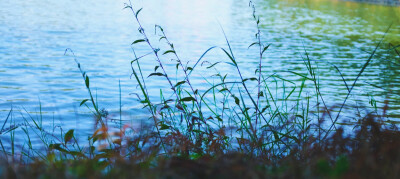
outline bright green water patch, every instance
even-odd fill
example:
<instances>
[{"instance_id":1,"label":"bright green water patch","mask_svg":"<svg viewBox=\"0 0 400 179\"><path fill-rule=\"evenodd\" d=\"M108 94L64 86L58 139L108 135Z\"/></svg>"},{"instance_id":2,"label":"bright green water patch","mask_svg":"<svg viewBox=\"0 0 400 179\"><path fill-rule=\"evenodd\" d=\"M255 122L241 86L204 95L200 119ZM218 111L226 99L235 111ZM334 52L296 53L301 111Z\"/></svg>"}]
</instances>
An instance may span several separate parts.
<instances>
[{"instance_id":1,"label":"bright green water patch","mask_svg":"<svg viewBox=\"0 0 400 179\"><path fill-rule=\"evenodd\" d=\"M264 27L266 27L271 23L285 22L279 30L288 31L299 30L307 37L315 41L320 40L316 34L333 35L343 35L344 39L337 39L337 45L348 45L354 42L362 42L361 39L367 38L373 41L380 39L388 27L393 24L386 38L388 43L396 44L400 44L400 7L387 6L362 3L332 0L284 0L280 1L264 1L264 10L269 16L260 15L268 19ZM267 12L275 9L279 9L287 13L283 13L271 14Z\"/></svg>"}]
</instances>

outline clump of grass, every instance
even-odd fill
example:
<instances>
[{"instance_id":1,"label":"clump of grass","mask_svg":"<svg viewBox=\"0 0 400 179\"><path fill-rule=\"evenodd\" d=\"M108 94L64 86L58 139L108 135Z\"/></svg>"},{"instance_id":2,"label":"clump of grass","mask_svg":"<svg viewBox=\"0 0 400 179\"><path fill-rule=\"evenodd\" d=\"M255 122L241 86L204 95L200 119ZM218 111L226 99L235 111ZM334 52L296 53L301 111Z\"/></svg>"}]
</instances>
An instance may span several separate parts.
<instances>
[{"instance_id":1,"label":"clump of grass","mask_svg":"<svg viewBox=\"0 0 400 179\"><path fill-rule=\"evenodd\" d=\"M96 122L94 134L89 136L85 145L78 142L73 129L63 132L59 135L46 131L41 124L41 120L31 117L21 125L28 138L28 149L22 151L20 158L27 157L26 162L12 162L15 158L13 142L11 153L6 150L1 142L2 151L6 159L0 174L6 177L48 177L63 176L68 178L93 177L134 177L149 178L170 177L174 178L185 177L197 178L214 177L228 178L233 176L250 178L259 177L330 177L373 176L398 176L396 168L400 162L399 156L395 151L400 145L395 139L399 134L397 128L390 128L376 121L369 115L361 118L355 132L346 135L337 125L342 110L359 78L372 59L383 39L378 44L358 74L350 87L338 68L334 66L342 78L348 94L335 117L327 105L320 86L317 63L311 60L306 50L303 60L307 73L290 71L301 79L300 85L277 74L268 74L262 69L270 44L263 41L255 6L253 2L249 3L256 28L254 43L250 44L249 48L257 48L259 61L253 76L247 77L242 75L240 65L225 33L226 47L212 47L206 50L192 66L186 65L182 60L165 30L160 25L155 25L155 31L159 41L166 42L168 49L163 50L155 47L148 33L141 25L140 10L129 1L124 7L132 12L142 38L133 41L132 46L135 57L131 62L132 74L141 92L137 98L149 112L152 123L137 129L127 124L120 123L117 131L107 124L108 112L101 109L93 96L88 75L81 67L70 48L65 51L72 53L85 83L89 98L81 101L80 106L85 106L92 111ZM215 72L211 77L219 82L209 82L210 86L204 89L191 82L191 74L201 65L209 64L206 68ZM160 89L160 101L156 102L149 92L146 83L148 78L162 78L169 84L169 89ZM141 58L152 54L156 60L154 71L147 76L141 66ZM44 153L31 146L28 129L33 130L40 138L44 145ZM203 59L215 50L221 50L226 56L226 61L208 63ZM222 64L229 65L239 74L237 78L232 78L218 71L217 67ZM182 74L182 79L174 79L164 60L172 57L176 65L175 73ZM12 108L0 133L10 132L11 141L14 141L15 122L8 128L4 127L9 118L12 124ZM145 54L136 54L135 48L139 45L148 46L149 52ZM313 96L304 92L305 85L313 85ZM129 135L128 131L135 131Z\"/></svg>"},{"instance_id":2,"label":"clump of grass","mask_svg":"<svg viewBox=\"0 0 400 179\"><path fill-rule=\"evenodd\" d=\"M266 156L255 156L250 153L232 152L216 155L203 155L193 159L182 156L176 156L160 155L151 148L144 149L143 153L149 152L146 158L136 158L131 155L117 155L102 158L112 159L111 163L103 162L97 158L56 159L50 151L46 160L36 160L27 164L15 164L3 162L0 166L0 176L10 178L23 178L27 177L42 178L54 177L77 178L108 178L112 177L125 178L133 177L138 178L228 178L236 177L245 178L262 178L269 177L284 178L288 177L307 178L347 178L351 177L368 178L397 178L400 174L397 169L400 164L400 154L398 153L400 133L398 129L388 128L374 120L371 116L367 116L360 124L356 131L349 135L345 135L342 129L339 129L322 143L317 140L317 136L311 135L309 140L301 146L295 147L286 155L280 155L279 159Z\"/></svg>"}]
</instances>

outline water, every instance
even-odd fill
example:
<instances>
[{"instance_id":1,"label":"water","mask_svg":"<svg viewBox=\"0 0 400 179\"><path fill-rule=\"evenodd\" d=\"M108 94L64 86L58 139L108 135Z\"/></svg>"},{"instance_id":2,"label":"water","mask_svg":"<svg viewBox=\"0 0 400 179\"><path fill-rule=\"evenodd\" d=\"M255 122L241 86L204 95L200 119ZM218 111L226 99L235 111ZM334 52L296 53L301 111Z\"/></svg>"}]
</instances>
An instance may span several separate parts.
<instances>
[{"instance_id":1,"label":"water","mask_svg":"<svg viewBox=\"0 0 400 179\"><path fill-rule=\"evenodd\" d=\"M96 96L100 107L109 111L111 119L120 119L119 110L119 80L121 84L122 119L131 123L148 117L148 113L141 109L141 105L134 94L138 92L134 79L130 79L131 69L130 62L134 57L130 44L140 37L132 14L127 10L123 10L125 0L52 1L48 0L39 1L12 1L0 0L0 120L2 124L13 107L12 121L17 125L31 118L41 121L48 131L57 130L62 126L63 130L76 129L77 134L89 134L93 129L92 113L85 107L79 107L79 103L88 97L84 84L71 52L64 56L65 48L72 48L84 71L89 74L92 89ZM263 68L266 74L279 73L282 77L300 83L301 78L287 71L306 73L301 56L305 48L318 66L321 84L321 91L330 105L335 111L346 95L346 88L336 70L329 64L335 64L341 71L350 85L390 24L393 24L383 43L383 47L387 49L388 44L400 45L400 8L349 2L317 0L295 1L290 0L274 1L255 1L260 19L264 42L272 44L266 55ZM143 7L140 17L147 32L153 37L154 24L162 25L170 39L174 44L181 58L192 66L207 48L215 45L226 47L224 37L219 25L223 27L231 43L244 75L249 76L254 73L258 63L256 48L247 49L254 40L255 25L251 17L251 11L245 0L222 0L218 1L206 0L190 2L183 0L160 1L154 0L136 1L137 9ZM353 91L354 97L346 104L359 106L363 110L372 99L376 100L378 108L384 107L386 98L391 111L387 113L390 120L395 121L399 120L399 73L400 55L380 50L366 70ZM205 79L216 72L202 68L193 73L192 83L200 89L204 89ZM148 86L154 99L158 99L159 89L167 85L162 78L149 78ZM148 57L141 61L145 75L151 73L156 63L154 58ZM206 59L211 63L227 58L221 53L216 51L209 54ZM150 52L146 46L134 46L137 54L142 55ZM224 73L235 74L231 66L219 65L218 69ZM166 59L166 68L174 70L176 64ZM344 112L344 116L354 117L354 112ZM0 135L2 140L9 141L9 135ZM161 47L165 47L154 38L154 43ZM24 135L17 135L17 139L25 140ZM313 86L307 86L307 91L312 91Z\"/></svg>"}]
</instances>

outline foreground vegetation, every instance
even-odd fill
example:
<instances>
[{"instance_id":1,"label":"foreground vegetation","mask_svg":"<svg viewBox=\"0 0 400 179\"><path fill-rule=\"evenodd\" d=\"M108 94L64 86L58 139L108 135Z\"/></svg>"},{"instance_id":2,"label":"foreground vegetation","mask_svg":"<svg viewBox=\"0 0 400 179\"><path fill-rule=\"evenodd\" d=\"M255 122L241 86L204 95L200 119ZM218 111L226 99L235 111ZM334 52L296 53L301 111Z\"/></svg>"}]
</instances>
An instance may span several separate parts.
<instances>
[{"instance_id":1,"label":"foreground vegetation","mask_svg":"<svg viewBox=\"0 0 400 179\"><path fill-rule=\"evenodd\" d=\"M162 150L158 142L149 143L147 148L136 148L135 142L144 138L137 138L126 145L133 150L128 154L123 154L121 150L116 148L112 151L103 150L101 154L91 157L69 151L61 151L57 156L54 151L47 151L46 159L38 159L28 164L3 161L1 165L0 176L8 178L53 178L57 177L68 178L109 178L113 177L124 178L243 178L263 178L267 177L282 178L383 178L395 178L399 177L400 157L398 150L400 146L399 140L400 132L396 129L382 129L382 125L376 122L371 118L366 118L354 135L345 137L340 129L323 142L316 142L316 136L310 136L309 140L300 146L293 147L287 155L266 155L256 156L252 154L238 151L234 152L226 152L218 154L205 154L195 158L180 156L175 153L161 154ZM188 144L175 143L175 148L185 148L190 151L197 150ZM149 140L158 140L156 136L145 136Z\"/></svg>"},{"instance_id":2,"label":"foreground vegetation","mask_svg":"<svg viewBox=\"0 0 400 179\"><path fill-rule=\"evenodd\" d=\"M360 70L353 82L349 84L342 75L339 68L335 67L347 90L346 97L334 114L320 90L320 83L315 62L310 59L306 51L303 60L307 73L291 72L301 78L301 85L275 74L269 74L263 70L264 57L270 45L263 42L255 7L253 3L249 2L257 30L254 43L250 44L249 48L257 48L259 61L253 77L243 77L238 62L227 38L227 47L210 47L193 66L187 66L180 58L172 43L161 26L155 25L157 40L165 42L169 48L162 50L155 47L151 38L142 26L139 16L141 9L137 9L130 1L126 6L132 13L138 25L138 30L142 37L132 43L133 49L138 45L149 46L149 54L135 54L135 59L131 62L132 76L136 81L141 93L137 94L139 102L149 111L150 123L139 129L121 123L117 129L108 124L108 112L100 108L91 90L89 75L83 71L79 61L75 59L88 91L89 98L81 101L80 105L89 108L95 117L96 129L88 139L88 145L80 144L72 129L58 136L42 127L41 122L31 117L21 125L11 125L7 128L4 127L12 113L11 109L0 132L14 137L16 129L21 128L28 137L27 146L20 154L15 153L13 142L9 152L1 143L3 158L0 169L0 176L11 178L18 177L35 177L52 178L56 177L75 178L127 177L146 178L223 178L304 177L326 178L355 177L363 178L378 177L398 177L400 164L399 143L400 132L395 125L389 125L383 122L387 108L381 113L375 111L363 116L351 127L353 132L342 129L338 124L343 109L359 79L373 58L384 38L383 37ZM205 89L197 87L191 83L191 75L200 65L216 72L207 80L210 86ZM148 78L164 78L169 87L160 91L160 101L155 102L148 90L146 84ZM145 75L141 68L141 59L152 54L157 63L152 74ZM226 56L226 61L207 63L204 59L208 53L220 49ZM172 58L176 64L175 72L183 75L172 80L171 70L166 67L164 58ZM220 64L229 65L236 71L237 77L231 77L216 70ZM33 130L43 143L44 147L39 149L32 147L29 130ZM304 93L305 85L313 85L313 93ZM395 53L397 45L387 51ZM286 83L294 84L294 87L286 87ZM69 48L66 53L74 54Z\"/></svg>"}]
</instances>

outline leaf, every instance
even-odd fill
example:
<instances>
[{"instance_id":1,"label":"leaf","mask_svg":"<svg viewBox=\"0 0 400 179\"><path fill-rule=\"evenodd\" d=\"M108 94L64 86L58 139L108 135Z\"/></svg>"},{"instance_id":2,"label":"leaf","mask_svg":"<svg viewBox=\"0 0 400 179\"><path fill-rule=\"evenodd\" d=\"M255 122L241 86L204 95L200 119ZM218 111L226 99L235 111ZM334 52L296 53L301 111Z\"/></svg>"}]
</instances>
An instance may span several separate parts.
<instances>
[{"instance_id":1,"label":"leaf","mask_svg":"<svg viewBox=\"0 0 400 179\"><path fill-rule=\"evenodd\" d=\"M224 82L227 76L227 74L225 74L222 80Z\"/></svg>"},{"instance_id":2,"label":"leaf","mask_svg":"<svg viewBox=\"0 0 400 179\"><path fill-rule=\"evenodd\" d=\"M83 102L80 103L80 107L81 106L90 99L85 99L81 101Z\"/></svg>"},{"instance_id":3,"label":"leaf","mask_svg":"<svg viewBox=\"0 0 400 179\"><path fill-rule=\"evenodd\" d=\"M65 144L72 139L74 132L74 130L72 129L70 130L65 134L64 139Z\"/></svg>"},{"instance_id":4,"label":"leaf","mask_svg":"<svg viewBox=\"0 0 400 179\"><path fill-rule=\"evenodd\" d=\"M232 57L223 47L222 49L225 53L230 59L233 63L234 65L233 66L237 67L237 64L234 58L233 59L233 55Z\"/></svg>"},{"instance_id":5,"label":"leaf","mask_svg":"<svg viewBox=\"0 0 400 179\"><path fill-rule=\"evenodd\" d=\"M155 66L154 71L156 72L159 67L160 66Z\"/></svg>"},{"instance_id":6,"label":"leaf","mask_svg":"<svg viewBox=\"0 0 400 179\"><path fill-rule=\"evenodd\" d=\"M140 103L145 104L149 103L148 102L148 100L146 98L145 100L141 100Z\"/></svg>"},{"instance_id":7,"label":"leaf","mask_svg":"<svg viewBox=\"0 0 400 179\"><path fill-rule=\"evenodd\" d=\"M251 78L247 78L242 81L244 82L248 80L253 81L258 81L257 78L253 78L255 77Z\"/></svg>"},{"instance_id":8,"label":"leaf","mask_svg":"<svg viewBox=\"0 0 400 179\"><path fill-rule=\"evenodd\" d=\"M162 32L164 31L162 27L159 25L155 25L155 28L159 28Z\"/></svg>"},{"instance_id":9,"label":"leaf","mask_svg":"<svg viewBox=\"0 0 400 179\"><path fill-rule=\"evenodd\" d=\"M168 50L164 52L163 55L170 53L174 53L175 55L175 51L173 50Z\"/></svg>"},{"instance_id":10,"label":"leaf","mask_svg":"<svg viewBox=\"0 0 400 179\"><path fill-rule=\"evenodd\" d=\"M305 118L301 115L295 115L295 116L300 118L303 119Z\"/></svg>"},{"instance_id":11,"label":"leaf","mask_svg":"<svg viewBox=\"0 0 400 179\"><path fill-rule=\"evenodd\" d=\"M256 42L253 42L252 44L248 46L248 49L252 46L260 43Z\"/></svg>"},{"instance_id":12,"label":"leaf","mask_svg":"<svg viewBox=\"0 0 400 179\"><path fill-rule=\"evenodd\" d=\"M221 62L217 62L207 67L207 69L211 68L218 64L219 63Z\"/></svg>"},{"instance_id":13,"label":"leaf","mask_svg":"<svg viewBox=\"0 0 400 179\"><path fill-rule=\"evenodd\" d=\"M170 128L170 126L163 124L161 124L161 128L158 130L165 130Z\"/></svg>"},{"instance_id":14,"label":"leaf","mask_svg":"<svg viewBox=\"0 0 400 179\"><path fill-rule=\"evenodd\" d=\"M141 8L135 13L136 19L138 16L138 15L143 8Z\"/></svg>"},{"instance_id":15,"label":"leaf","mask_svg":"<svg viewBox=\"0 0 400 179\"><path fill-rule=\"evenodd\" d=\"M187 82L185 81L181 81L177 83L174 87L180 86L181 85Z\"/></svg>"},{"instance_id":16,"label":"leaf","mask_svg":"<svg viewBox=\"0 0 400 179\"><path fill-rule=\"evenodd\" d=\"M235 99L235 102L238 106L240 102L239 98L234 95L231 96Z\"/></svg>"},{"instance_id":17,"label":"leaf","mask_svg":"<svg viewBox=\"0 0 400 179\"><path fill-rule=\"evenodd\" d=\"M87 88L89 88L89 78L86 74L85 83Z\"/></svg>"},{"instance_id":18,"label":"leaf","mask_svg":"<svg viewBox=\"0 0 400 179\"><path fill-rule=\"evenodd\" d=\"M183 111L184 109L183 110L182 106L178 105L176 105L176 109L177 107L178 109Z\"/></svg>"},{"instance_id":19,"label":"leaf","mask_svg":"<svg viewBox=\"0 0 400 179\"><path fill-rule=\"evenodd\" d=\"M271 106L269 105L265 106L261 111L261 113L264 113L266 109L267 109Z\"/></svg>"},{"instance_id":20,"label":"leaf","mask_svg":"<svg viewBox=\"0 0 400 179\"><path fill-rule=\"evenodd\" d=\"M135 40L134 43L133 41L131 45L142 42L145 42L147 40L143 39L137 39L139 40Z\"/></svg>"},{"instance_id":21,"label":"leaf","mask_svg":"<svg viewBox=\"0 0 400 179\"><path fill-rule=\"evenodd\" d=\"M226 63L235 67L237 66L233 63L229 62L224 62Z\"/></svg>"},{"instance_id":22,"label":"leaf","mask_svg":"<svg viewBox=\"0 0 400 179\"><path fill-rule=\"evenodd\" d=\"M219 92L227 91L229 89L226 88L222 88L224 89L219 90Z\"/></svg>"},{"instance_id":23,"label":"leaf","mask_svg":"<svg viewBox=\"0 0 400 179\"><path fill-rule=\"evenodd\" d=\"M186 71L187 70L191 70L192 72L193 68L191 67L187 67Z\"/></svg>"},{"instance_id":24,"label":"leaf","mask_svg":"<svg viewBox=\"0 0 400 179\"><path fill-rule=\"evenodd\" d=\"M60 143L56 143L58 144L51 144L49 145L49 149L53 150L54 149L55 149L61 152L68 153L68 151L63 148L62 148Z\"/></svg>"},{"instance_id":25,"label":"leaf","mask_svg":"<svg viewBox=\"0 0 400 179\"><path fill-rule=\"evenodd\" d=\"M262 52L262 54L269 48L271 44L269 44L265 47L264 48Z\"/></svg>"},{"instance_id":26,"label":"leaf","mask_svg":"<svg viewBox=\"0 0 400 179\"><path fill-rule=\"evenodd\" d=\"M167 109L171 107L169 105L165 105L159 110L162 111L163 109Z\"/></svg>"},{"instance_id":27,"label":"leaf","mask_svg":"<svg viewBox=\"0 0 400 179\"><path fill-rule=\"evenodd\" d=\"M154 76L166 76L162 73L158 72L156 73L152 73L147 77Z\"/></svg>"},{"instance_id":28,"label":"leaf","mask_svg":"<svg viewBox=\"0 0 400 179\"><path fill-rule=\"evenodd\" d=\"M195 98L191 97L186 97L179 100L182 102L189 101L195 101Z\"/></svg>"}]
</instances>

